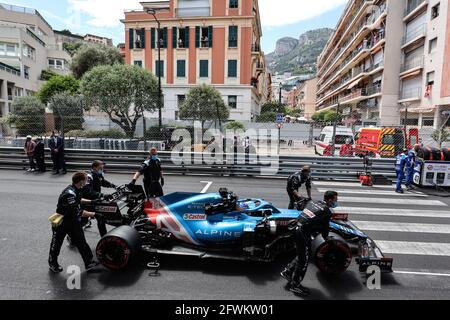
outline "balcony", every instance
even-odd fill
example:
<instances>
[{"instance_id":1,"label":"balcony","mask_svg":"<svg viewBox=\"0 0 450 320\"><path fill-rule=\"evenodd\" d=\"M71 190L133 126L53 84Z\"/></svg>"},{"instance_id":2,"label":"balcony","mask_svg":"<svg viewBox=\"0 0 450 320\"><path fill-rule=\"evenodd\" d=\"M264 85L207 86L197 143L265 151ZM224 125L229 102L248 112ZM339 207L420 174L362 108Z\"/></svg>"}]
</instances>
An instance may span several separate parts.
<instances>
[{"instance_id":1,"label":"balcony","mask_svg":"<svg viewBox=\"0 0 450 320\"><path fill-rule=\"evenodd\" d=\"M211 15L210 11L211 11L210 7L196 7L191 7L175 8L175 17L181 18L186 17L208 17Z\"/></svg>"},{"instance_id":2,"label":"balcony","mask_svg":"<svg viewBox=\"0 0 450 320\"><path fill-rule=\"evenodd\" d=\"M405 18L415 11L417 9L426 3L427 3L427 0L410 0L408 2L404 12L404 16Z\"/></svg>"},{"instance_id":3,"label":"balcony","mask_svg":"<svg viewBox=\"0 0 450 320\"><path fill-rule=\"evenodd\" d=\"M406 101L411 101L420 100L422 95L422 88L420 87L416 87L418 88L413 88L409 89L401 90L400 95L400 100L401 102Z\"/></svg>"},{"instance_id":4,"label":"balcony","mask_svg":"<svg viewBox=\"0 0 450 320\"><path fill-rule=\"evenodd\" d=\"M422 69L424 66L424 56L420 56L406 61L401 65L401 73L405 73L411 70L418 69Z\"/></svg>"},{"instance_id":5,"label":"balcony","mask_svg":"<svg viewBox=\"0 0 450 320\"><path fill-rule=\"evenodd\" d=\"M419 26L412 30L407 33L403 38L402 42L403 46L402 48L403 48L416 41L426 36L426 29L427 25L426 24L422 24L424 25Z\"/></svg>"},{"instance_id":6,"label":"balcony","mask_svg":"<svg viewBox=\"0 0 450 320\"><path fill-rule=\"evenodd\" d=\"M13 75L21 77L21 71L18 69L12 67L6 64L0 62L0 70L2 70Z\"/></svg>"},{"instance_id":7,"label":"balcony","mask_svg":"<svg viewBox=\"0 0 450 320\"><path fill-rule=\"evenodd\" d=\"M251 49L253 54L260 54L261 50L261 46L258 44L254 44L252 45L252 49Z\"/></svg>"}]
</instances>

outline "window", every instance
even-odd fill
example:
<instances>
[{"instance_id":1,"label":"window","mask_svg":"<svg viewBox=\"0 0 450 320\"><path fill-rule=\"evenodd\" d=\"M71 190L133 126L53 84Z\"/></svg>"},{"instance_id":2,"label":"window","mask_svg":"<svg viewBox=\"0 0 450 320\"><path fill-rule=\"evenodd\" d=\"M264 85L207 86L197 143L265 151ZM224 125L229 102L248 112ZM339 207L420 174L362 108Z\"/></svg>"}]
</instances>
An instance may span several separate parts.
<instances>
[{"instance_id":1,"label":"window","mask_svg":"<svg viewBox=\"0 0 450 320\"><path fill-rule=\"evenodd\" d=\"M229 8L233 8L234 9L239 7L239 0L230 0L229 3Z\"/></svg>"},{"instance_id":2,"label":"window","mask_svg":"<svg viewBox=\"0 0 450 320\"><path fill-rule=\"evenodd\" d=\"M437 46L437 42L438 38L437 37L429 41L429 52L430 54L434 52L436 50Z\"/></svg>"},{"instance_id":3,"label":"window","mask_svg":"<svg viewBox=\"0 0 450 320\"><path fill-rule=\"evenodd\" d=\"M237 107L237 96L228 96L228 106L233 109L236 109Z\"/></svg>"},{"instance_id":4,"label":"window","mask_svg":"<svg viewBox=\"0 0 450 320\"><path fill-rule=\"evenodd\" d=\"M415 118L408 118L406 122L406 125L411 126L418 126L419 122L417 118L413 119ZM401 124L401 125L405 125L405 121L404 117L402 117Z\"/></svg>"},{"instance_id":5,"label":"window","mask_svg":"<svg viewBox=\"0 0 450 320\"><path fill-rule=\"evenodd\" d=\"M29 74L30 68L28 66L24 66L24 77L27 79L29 79Z\"/></svg>"},{"instance_id":6,"label":"window","mask_svg":"<svg viewBox=\"0 0 450 320\"><path fill-rule=\"evenodd\" d=\"M161 49L162 48L167 48L168 30L167 26L166 28L161 28L160 32L155 28L151 28L150 33L151 31L151 48L153 49L158 48L159 45Z\"/></svg>"},{"instance_id":7,"label":"window","mask_svg":"<svg viewBox=\"0 0 450 320\"><path fill-rule=\"evenodd\" d=\"M428 73L427 74L427 85L431 86L434 85L435 76L435 72L433 71Z\"/></svg>"},{"instance_id":8,"label":"window","mask_svg":"<svg viewBox=\"0 0 450 320\"><path fill-rule=\"evenodd\" d=\"M199 77L201 78L205 78L209 77L209 61L207 60L200 60L199 65L200 63L200 72Z\"/></svg>"},{"instance_id":9,"label":"window","mask_svg":"<svg viewBox=\"0 0 450 320\"><path fill-rule=\"evenodd\" d=\"M238 26L229 26L229 38L228 45L230 48L234 48L238 47Z\"/></svg>"},{"instance_id":10,"label":"window","mask_svg":"<svg viewBox=\"0 0 450 320\"><path fill-rule=\"evenodd\" d=\"M145 47L145 28L140 28L142 29L129 29L129 48L132 49L144 49Z\"/></svg>"},{"instance_id":11,"label":"window","mask_svg":"<svg viewBox=\"0 0 450 320\"><path fill-rule=\"evenodd\" d=\"M177 77L182 78L186 77L186 61L184 60L177 60Z\"/></svg>"},{"instance_id":12,"label":"window","mask_svg":"<svg viewBox=\"0 0 450 320\"><path fill-rule=\"evenodd\" d=\"M439 3L433 7L432 10L431 20L432 20L438 17L440 12L440 3Z\"/></svg>"},{"instance_id":13,"label":"window","mask_svg":"<svg viewBox=\"0 0 450 320\"><path fill-rule=\"evenodd\" d=\"M434 118L423 118L422 121L422 126L427 127L433 127L434 125Z\"/></svg>"},{"instance_id":14,"label":"window","mask_svg":"<svg viewBox=\"0 0 450 320\"><path fill-rule=\"evenodd\" d=\"M158 77L164 77L164 61L155 61L155 75Z\"/></svg>"},{"instance_id":15,"label":"window","mask_svg":"<svg viewBox=\"0 0 450 320\"><path fill-rule=\"evenodd\" d=\"M237 77L237 60L229 60L228 63L228 77L233 78Z\"/></svg>"},{"instance_id":16,"label":"window","mask_svg":"<svg viewBox=\"0 0 450 320\"><path fill-rule=\"evenodd\" d=\"M6 44L6 55L9 56L16 56L18 55L17 48L18 50L18 46L14 44Z\"/></svg>"},{"instance_id":17,"label":"window","mask_svg":"<svg viewBox=\"0 0 450 320\"><path fill-rule=\"evenodd\" d=\"M27 57L33 60L35 60L35 49L33 47L26 45L24 45L23 48L23 56Z\"/></svg>"},{"instance_id":18,"label":"window","mask_svg":"<svg viewBox=\"0 0 450 320\"><path fill-rule=\"evenodd\" d=\"M178 108L181 108L184 103L186 99L186 96L184 95L178 95L177 98L177 104Z\"/></svg>"},{"instance_id":19,"label":"window","mask_svg":"<svg viewBox=\"0 0 450 320\"><path fill-rule=\"evenodd\" d=\"M60 59L49 59L48 62L48 66L55 69L62 70L64 69L64 61Z\"/></svg>"},{"instance_id":20,"label":"window","mask_svg":"<svg viewBox=\"0 0 450 320\"><path fill-rule=\"evenodd\" d=\"M174 34L173 35L174 39L174 43L173 44L174 48L188 48L189 46L189 27L185 28L178 28L174 27L173 30Z\"/></svg>"},{"instance_id":21,"label":"window","mask_svg":"<svg viewBox=\"0 0 450 320\"><path fill-rule=\"evenodd\" d=\"M140 60L136 60L135 62L134 60L134 65L137 66L142 67L142 61Z\"/></svg>"},{"instance_id":22,"label":"window","mask_svg":"<svg viewBox=\"0 0 450 320\"><path fill-rule=\"evenodd\" d=\"M196 27L196 33L195 31L196 37L196 47L199 48L212 48L213 44L213 28L214 27L211 26L207 27Z\"/></svg>"}]
</instances>

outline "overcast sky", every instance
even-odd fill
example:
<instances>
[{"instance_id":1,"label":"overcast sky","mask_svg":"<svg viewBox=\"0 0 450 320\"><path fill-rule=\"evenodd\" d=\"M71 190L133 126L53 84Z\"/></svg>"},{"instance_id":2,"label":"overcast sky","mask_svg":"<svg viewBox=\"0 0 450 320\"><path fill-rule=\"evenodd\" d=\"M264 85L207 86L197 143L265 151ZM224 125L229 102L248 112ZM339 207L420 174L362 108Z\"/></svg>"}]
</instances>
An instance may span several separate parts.
<instances>
[{"instance_id":1,"label":"overcast sky","mask_svg":"<svg viewBox=\"0 0 450 320\"><path fill-rule=\"evenodd\" d=\"M35 8L42 14L55 29L69 29L73 32L80 33L92 33L113 38L115 43L124 42L124 30L119 20L123 17L124 10L139 9L140 5L138 0L44 0L39 1L33 0L3 0L6 3ZM334 28L341 14L347 0L259 0L263 27L263 48L266 53L273 51L276 42L280 37L289 36L297 38L300 34L311 29L323 27L329 27Z\"/></svg>"}]
</instances>

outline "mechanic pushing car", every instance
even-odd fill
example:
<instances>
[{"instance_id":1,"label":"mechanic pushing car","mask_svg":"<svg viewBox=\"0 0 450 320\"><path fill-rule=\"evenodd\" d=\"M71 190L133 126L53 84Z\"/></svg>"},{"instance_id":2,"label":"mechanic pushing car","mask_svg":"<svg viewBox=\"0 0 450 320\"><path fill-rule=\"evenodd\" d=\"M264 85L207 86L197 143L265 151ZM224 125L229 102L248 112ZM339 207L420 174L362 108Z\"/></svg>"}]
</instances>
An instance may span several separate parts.
<instances>
[{"instance_id":1,"label":"mechanic pushing car","mask_svg":"<svg viewBox=\"0 0 450 320\"><path fill-rule=\"evenodd\" d=\"M59 225L52 228L52 236L49 255L49 269L55 273L59 273L64 270L58 263L58 258L62 244L66 235L70 236L74 245L77 247L83 259L87 271L96 267L99 263L93 259L92 251L86 241L81 222L81 217L102 218L93 212L86 211L81 209L81 204L92 204L92 200L82 199L82 189L86 183L87 175L83 172L78 172L73 175L71 185L65 188L59 197L57 207L56 213L63 216Z\"/></svg>"},{"instance_id":2,"label":"mechanic pushing car","mask_svg":"<svg viewBox=\"0 0 450 320\"><path fill-rule=\"evenodd\" d=\"M290 199L289 205L288 209L294 209L295 205L301 198L299 191L299 189L304 183L307 191L308 200L311 200L311 166L304 166L301 171L297 172L293 174L288 178L287 185L287 192Z\"/></svg>"},{"instance_id":3,"label":"mechanic pushing car","mask_svg":"<svg viewBox=\"0 0 450 320\"><path fill-rule=\"evenodd\" d=\"M396 165L395 167L397 180L396 185L396 192L399 193L403 194L404 192L402 188L402 183L405 177L405 167L407 163L408 155L408 149L404 148L402 153L397 156L396 159Z\"/></svg>"},{"instance_id":4,"label":"mechanic pushing car","mask_svg":"<svg viewBox=\"0 0 450 320\"><path fill-rule=\"evenodd\" d=\"M152 148L150 152L150 156L141 166L140 171L136 172L130 184L130 190L133 187L141 175L145 176L143 182L145 191L148 198L153 198L160 197L164 195L162 187L164 187L164 181L163 172L160 159L158 157L158 152L156 148Z\"/></svg>"},{"instance_id":5,"label":"mechanic pushing car","mask_svg":"<svg viewBox=\"0 0 450 320\"><path fill-rule=\"evenodd\" d=\"M111 188L115 189L116 185L106 180L104 174L104 161L96 160L92 163L91 170L87 175L87 182L83 189L83 197L90 200L101 200L103 197L102 191L102 187L107 188ZM102 238L107 232L105 221L97 219L97 223L99 232Z\"/></svg>"},{"instance_id":6,"label":"mechanic pushing car","mask_svg":"<svg viewBox=\"0 0 450 320\"><path fill-rule=\"evenodd\" d=\"M281 272L281 276L288 281L289 290L295 294L306 296L311 292L301 285L307 270L310 258L311 243L312 237L322 233L322 238L329 241L329 224L332 217L332 212L330 208L337 208L338 193L334 191L327 191L324 196L324 200L317 203L310 202L304 211L302 211L293 228L296 243L297 257Z\"/></svg>"}]
</instances>

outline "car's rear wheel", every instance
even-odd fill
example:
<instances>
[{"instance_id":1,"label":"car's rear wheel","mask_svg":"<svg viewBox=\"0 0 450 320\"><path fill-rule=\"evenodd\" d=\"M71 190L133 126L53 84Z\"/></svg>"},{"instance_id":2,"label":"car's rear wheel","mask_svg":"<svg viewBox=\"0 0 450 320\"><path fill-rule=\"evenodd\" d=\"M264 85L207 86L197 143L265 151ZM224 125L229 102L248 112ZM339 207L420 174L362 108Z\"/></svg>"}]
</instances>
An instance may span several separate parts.
<instances>
[{"instance_id":1,"label":"car's rear wheel","mask_svg":"<svg viewBox=\"0 0 450 320\"><path fill-rule=\"evenodd\" d=\"M350 248L343 238L336 234L330 233L331 240L324 240L321 235L317 236L313 241L312 245L313 255L316 264L320 271L326 274L340 274L346 271L351 263L352 259L352 253Z\"/></svg>"},{"instance_id":2,"label":"car's rear wheel","mask_svg":"<svg viewBox=\"0 0 450 320\"><path fill-rule=\"evenodd\" d=\"M137 258L140 252L140 238L138 233L135 229L128 226L122 226L113 230L104 236L99 242L96 249L97 258L100 263L107 268L113 270L122 270L130 266Z\"/></svg>"}]
</instances>

